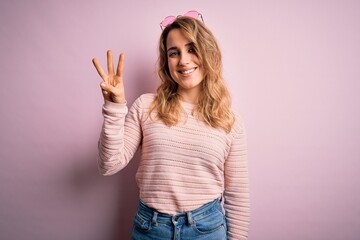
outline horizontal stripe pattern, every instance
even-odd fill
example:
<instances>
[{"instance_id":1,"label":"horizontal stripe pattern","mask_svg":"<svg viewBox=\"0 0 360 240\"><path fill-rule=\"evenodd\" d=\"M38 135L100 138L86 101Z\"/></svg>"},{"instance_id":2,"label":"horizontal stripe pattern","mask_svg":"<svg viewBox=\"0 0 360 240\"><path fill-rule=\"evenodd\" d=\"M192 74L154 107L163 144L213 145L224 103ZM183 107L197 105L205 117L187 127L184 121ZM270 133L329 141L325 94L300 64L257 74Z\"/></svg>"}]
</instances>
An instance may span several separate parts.
<instances>
[{"instance_id":1,"label":"horizontal stripe pattern","mask_svg":"<svg viewBox=\"0 0 360 240\"><path fill-rule=\"evenodd\" d=\"M124 168L129 162L140 146L141 152L141 158L136 176L136 180L139 188L141 200L158 211L172 215L182 212L193 210L223 195L225 199L224 205L228 224L229 239L247 239L250 214L250 204L248 180L248 169L246 139L243 124L238 117L231 132L227 133L221 129L215 129L198 120L191 113L194 105L182 102L183 112L182 120L176 126L168 127L161 122L148 117L149 107L154 98L154 94L144 94L135 101L129 111L125 104L118 104L106 101L103 107L104 122L99 142L99 172L104 175L112 175Z\"/></svg>"}]
</instances>

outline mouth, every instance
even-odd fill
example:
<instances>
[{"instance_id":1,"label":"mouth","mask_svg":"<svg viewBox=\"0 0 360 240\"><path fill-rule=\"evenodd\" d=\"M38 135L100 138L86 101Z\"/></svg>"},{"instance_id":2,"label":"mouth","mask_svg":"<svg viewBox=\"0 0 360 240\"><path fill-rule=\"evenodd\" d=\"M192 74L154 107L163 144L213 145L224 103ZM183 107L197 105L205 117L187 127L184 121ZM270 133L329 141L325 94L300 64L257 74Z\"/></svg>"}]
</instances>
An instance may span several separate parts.
<instances>
[{"instance_id":1,"label":"mouth","mask_svg":"<svg viewBox=\"0 0 360 240\"><path fill-rule=\"evenodd\" d=\"M195 68L193 68L186 70L179 70L178 72L183 75L188 75L194 72L197 68L196 66Z\"/></svg>"}]
</instances>

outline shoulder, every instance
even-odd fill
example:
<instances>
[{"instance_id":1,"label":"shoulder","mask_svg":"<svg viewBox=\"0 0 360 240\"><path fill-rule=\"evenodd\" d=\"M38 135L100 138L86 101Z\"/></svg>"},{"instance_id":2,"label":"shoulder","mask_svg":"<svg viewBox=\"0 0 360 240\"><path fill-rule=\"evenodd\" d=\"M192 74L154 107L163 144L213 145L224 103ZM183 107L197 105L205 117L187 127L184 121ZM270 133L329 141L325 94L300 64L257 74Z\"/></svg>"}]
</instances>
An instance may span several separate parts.
<instances>
[{"instance_id":1,"label":"shoulder","mask_svg":"<svg viewBox=\"0 0 360 240\"><path fill-rule=\"evenodd\" d=\"M153 103L152 102L154 99L155 98L155 94L153 93L144 93L146 94L142 94L138 99L139 100L142 102L146 103L147 102Z\"/></svg>"},{"instance_id":2,"label":"shoulder","mask_svg":"<svg viewBox=\"0 0 360 240\"><path fill-rule=\"evenodd\" d=\"M151 93L147 93L143 94L134 101L133 106L133 107L137 108L141 108L144 109L149 108L155 97L155 94Z\"/></svg>"},{"instance_id":3,"label":"shoulder","mask_svg":"<svg viewBox=\"0 0 360 240\"><path fill-rule=\"evenodd\" d=\"M236 135L239 134L244 134L245 132L245 126L244 119L239 115L235 113L234 112L235 119L232 129L231 133Z\"/></svg>"}]
</instances>

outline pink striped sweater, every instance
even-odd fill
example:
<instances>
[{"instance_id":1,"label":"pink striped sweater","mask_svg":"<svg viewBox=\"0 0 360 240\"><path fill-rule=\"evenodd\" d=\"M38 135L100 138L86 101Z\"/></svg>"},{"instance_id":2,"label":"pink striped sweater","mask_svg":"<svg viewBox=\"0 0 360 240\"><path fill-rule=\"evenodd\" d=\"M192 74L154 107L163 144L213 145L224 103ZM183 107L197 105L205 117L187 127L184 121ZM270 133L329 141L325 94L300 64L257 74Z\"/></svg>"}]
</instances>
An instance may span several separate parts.
<instances>
[{"instance_id":1,"label":"pink striped sweater","mask_svg":"<svg viewBox=\"0 0 360 240\"><path fill-rule=\"evenodd\" d=\"M211 128L191 115L193 104L181 102L184 112L181 123L169 128L160 121L153 120L148 117L149 107L154 98L154 94L144 94L136 100L129 111L125 104L118 104L106 101L103 107L104 122L99 142L99 168L102 175L112 175L124 168L140 146L141 152L141 159L136 175L136 179L140 192L140 199L149 206L161 212L172 215L182 212L193 210L223 195L225 199L224 205L228 226L228 233L229 239L243 240L247 239L249 224L249 209L250 205L248 183L248 168L246 142L243 124L238 117L232 130L228 135L224 130Z\"/></svg>"}]
</instances>

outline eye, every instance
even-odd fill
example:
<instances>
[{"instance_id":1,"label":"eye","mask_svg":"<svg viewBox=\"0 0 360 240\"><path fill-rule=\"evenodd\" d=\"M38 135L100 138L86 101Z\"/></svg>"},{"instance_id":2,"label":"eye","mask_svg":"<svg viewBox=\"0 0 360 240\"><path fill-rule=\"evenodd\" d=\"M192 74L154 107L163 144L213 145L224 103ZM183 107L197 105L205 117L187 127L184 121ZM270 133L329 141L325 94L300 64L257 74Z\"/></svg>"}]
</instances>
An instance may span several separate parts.
<instances>
[{"instance_id":1,"label":"eye","mask_svg":"<svg viewBox=\"0 0 360 240\"><path fill-rule=\"evenodd\" d=\"M178 55L178 52L174 51L175 52L171 52L167 55L170 57L174 57Z\"/></svg>"},{"instance_id":2,"label":"eye","mask_svg":"<svg viewBox=\"0 0 360 240\"><path fill-rule=\"evenodd\" d=\"M189 48L188 52L191 53L196 53L196 49L192 47L190 48Z\"/></svg>"}]
</instances>

